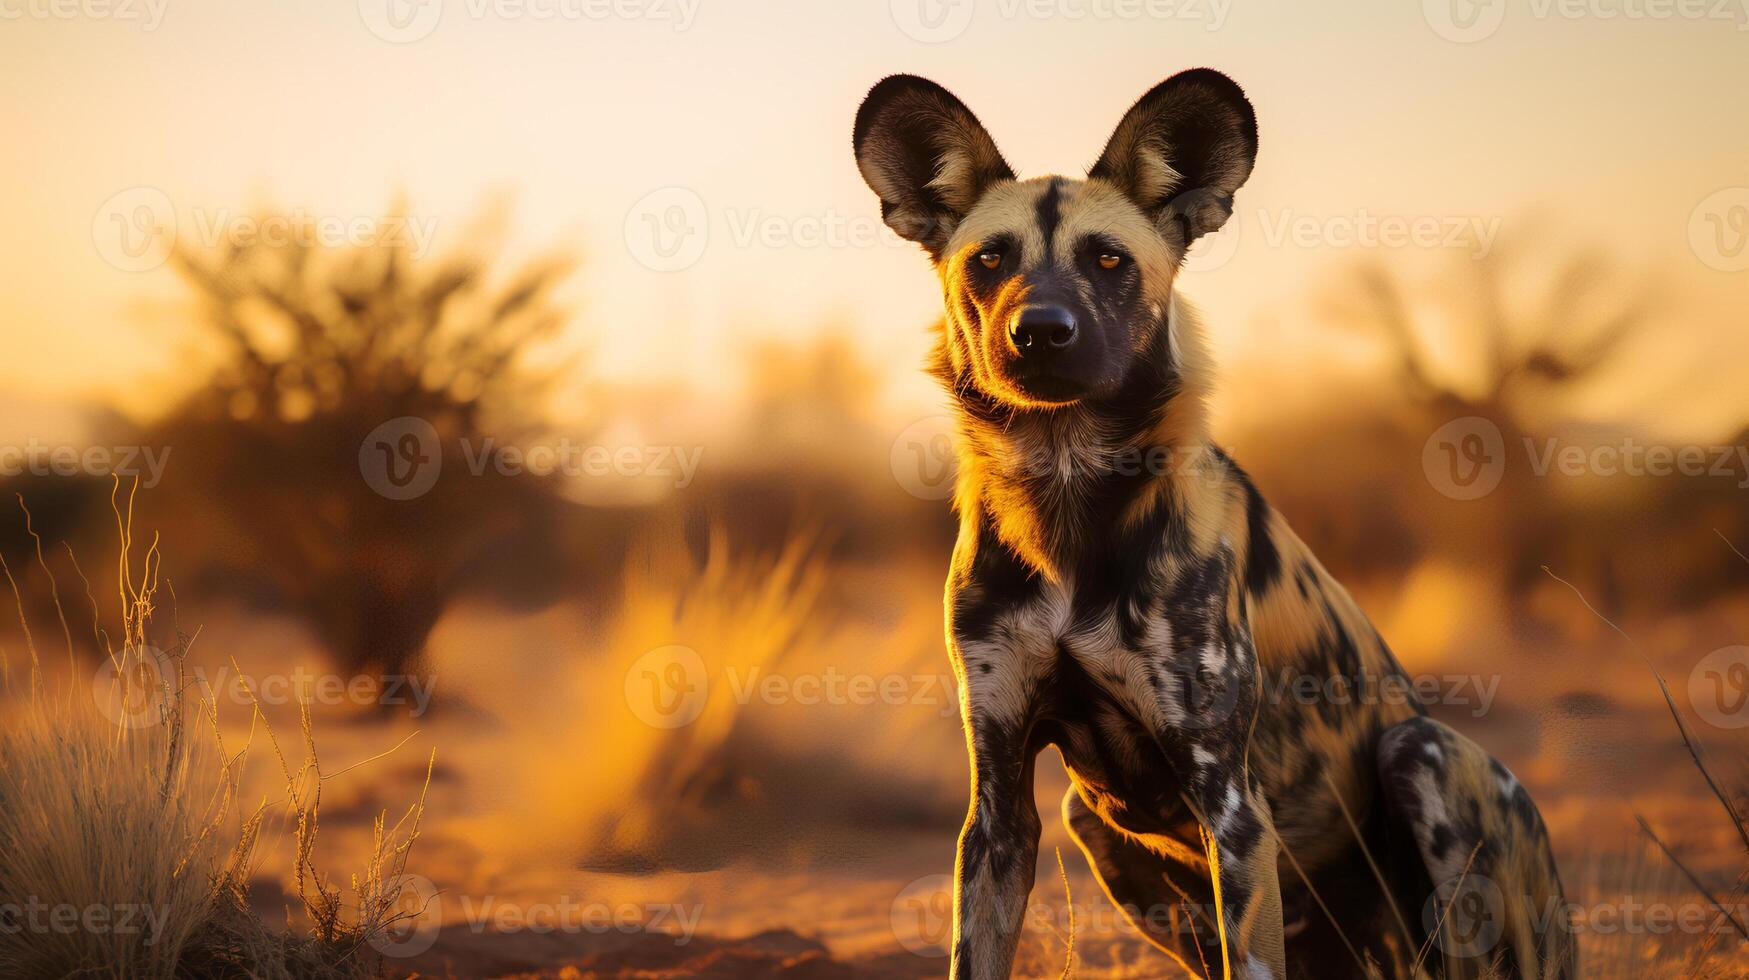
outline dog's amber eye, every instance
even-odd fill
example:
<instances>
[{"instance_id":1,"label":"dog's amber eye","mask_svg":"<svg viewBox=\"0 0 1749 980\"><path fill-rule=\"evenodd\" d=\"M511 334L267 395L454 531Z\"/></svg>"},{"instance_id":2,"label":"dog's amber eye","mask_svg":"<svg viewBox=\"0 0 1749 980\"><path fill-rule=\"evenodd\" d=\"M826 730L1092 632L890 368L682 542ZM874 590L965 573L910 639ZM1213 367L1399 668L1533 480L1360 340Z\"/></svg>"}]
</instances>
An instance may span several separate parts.
<instances>
[{"instance_id":1,"label":"dog's amber eye","mask_svg":"<svg viewBox=\"0 0 1749 980\"><path fill-rule=\"evenodd\" d=\"M995 252L983 252L978 255L979 262L987 269L994 270L1000 267L1002 260L1002 254Z\"/></svg>"},{"instance_id":2,"label":"dog's amber eye","mask_svg":"<svg viewBox=\"0 0 1749 980\"><path fill-rule=\"evenodd\" d=\"M1098 262L1101 268L1107 270L1111 270L1116 268L1122 263L1122 258L1120 255L1109 253L1098 255Z\"/></svg>"}]
</instances>

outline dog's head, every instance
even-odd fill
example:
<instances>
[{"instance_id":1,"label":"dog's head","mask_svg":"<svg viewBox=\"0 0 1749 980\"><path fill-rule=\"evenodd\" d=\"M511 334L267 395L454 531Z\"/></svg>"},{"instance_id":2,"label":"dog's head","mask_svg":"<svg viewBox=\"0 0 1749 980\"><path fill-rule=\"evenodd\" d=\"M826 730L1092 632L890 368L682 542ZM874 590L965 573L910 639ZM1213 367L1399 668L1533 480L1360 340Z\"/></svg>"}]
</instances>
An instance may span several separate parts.
<instances>
[{"instance_id":1,"label":"dog's head","mask_svg":"<svg viewBox=\"0 0 1749 980\"><path fill-rule=\"evenodd\" d=\"M918 77L898 74L875 85L858 111L854 132L855 159L864 178L881 200L883 220L901 236L921 244L933 259L945 291L948 369L990 398L1017 408L1053 408L1112 393L1163 338L1173 282L1187 249L1197 238L1222 226L1232 212L1232 197L1251 172L1257 146L1255 113L1237 85L1219 72L1200 68L1175 75L1146 93L1123 117L1085 181L1048 176L1019 181L973 113L945 88Z\"/></svg>"}]
</instances>

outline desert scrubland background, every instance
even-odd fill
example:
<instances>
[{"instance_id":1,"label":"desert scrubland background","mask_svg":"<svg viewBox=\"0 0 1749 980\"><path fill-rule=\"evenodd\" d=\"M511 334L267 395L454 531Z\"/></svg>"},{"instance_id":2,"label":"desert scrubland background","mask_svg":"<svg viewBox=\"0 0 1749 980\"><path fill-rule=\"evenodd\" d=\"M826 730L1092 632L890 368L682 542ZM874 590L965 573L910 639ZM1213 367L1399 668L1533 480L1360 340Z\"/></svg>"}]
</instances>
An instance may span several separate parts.
<instances>
[{"instance_id":1,"label":"desert scrubland background","mask_svg":"<svg viewBox=\"0 0 1749 980\"><path fill-rule=\"evenodd\" d=\"M849 154L850 119L869 84L899 70L936 78L975 109L1018 171L1081 173L1132 99L1175 70L1207 64L1235 77L1258 108L1262 152L1229 227L1198 246L1179 282L1204 317L1221 366L1215 433L1368 611L1440 716L1478 740L1527 783L1549 821L1591 976L1742 975L1745 945L1701 890L1744 920L1746 846L1726 809L1749 798L1749 8L1645 2L1364 4L967 0L831 4L710 0L370 0L332 4L0 1L4 220L0 225L0 636L8 717L49 696L131 731L158 726L165 675L215 717L226 744L301 746L301 703L323 762L316 862L340 872L371 852L374 820L426 801L406 867L415 916L373 947L392 973L884 977L939 975L953 840L965 810L965 750L940 626L953 462L944 395L922 376L940 295L922 252L887 232ZM1047 753L1038 783L1047 832L1024 957L1029 976L1061 974L1073 912L1076 976L1161 976L1170 966L1115 917L1052 816L1066 779ZM307 928L279 764L253 748L239 798L268 803L246 897L267 922ZM129 571L159 580L145 659L118 681L112 659ZM1653 672L1661 674L1719 789L1694 764ZM1637 813L1694 877L1648 840Z\"/></svg>"}]
</instances>

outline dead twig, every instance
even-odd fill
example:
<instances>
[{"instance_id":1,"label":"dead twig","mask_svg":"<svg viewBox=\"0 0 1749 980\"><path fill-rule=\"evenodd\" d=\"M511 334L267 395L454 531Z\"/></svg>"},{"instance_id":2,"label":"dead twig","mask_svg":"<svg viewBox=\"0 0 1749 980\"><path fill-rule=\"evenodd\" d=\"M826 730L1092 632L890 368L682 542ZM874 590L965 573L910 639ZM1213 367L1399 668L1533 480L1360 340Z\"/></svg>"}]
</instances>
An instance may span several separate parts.
<instances>
[{"instance_id":1,"label":"dead twig","mask_svg":"<svg viewBox=\"0 0 1749 980\"><path fill-rule=\"evenodd\" d=\"M1728 921L1745 940L1749 940L1749 930L1731 914L1727 908L1674 853L1653 830L1643 816L1636 812L1635 818L1643 832L1684 875L1693 887L1717 909L1725 921Z\"/></svg>"},{"instance_id":2,"label":"dead twig","mask_svg":"<svg viewBox=\"0 0 1749 980\"><path fill-rule=\"evenodd\" d=\"M1728 795L1718 783L1706 764L1699 744L1688 727L1672 696L1665 678L1649 657L1627 633L1593 607L1580 590L1554 573L1544 564L1543 571L1556 581L1567 587L1592 614L1625 640L1654 676L1667 706L1693 762L1700 771L1706 783L1727 813L1740 836L1745 849L1749 852L1749 827Z\"/></svg>"}]
</instances>

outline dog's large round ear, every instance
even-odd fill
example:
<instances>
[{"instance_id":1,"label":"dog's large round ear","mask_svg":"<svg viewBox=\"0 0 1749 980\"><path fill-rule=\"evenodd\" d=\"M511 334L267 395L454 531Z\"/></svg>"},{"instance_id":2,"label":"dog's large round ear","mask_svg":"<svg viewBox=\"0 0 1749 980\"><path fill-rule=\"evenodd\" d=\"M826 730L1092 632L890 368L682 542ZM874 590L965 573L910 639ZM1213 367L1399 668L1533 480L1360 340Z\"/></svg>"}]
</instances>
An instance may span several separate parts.
<instances>
[{"instance_id":1,"label":"dog's large round ear","mask_svg":"<svg viewBox=\"0 0 1749 980\"><path fill-rule=\"evenodd\" d=\"M894 75L878 83L863 101L855 120L853 143L856 163L866 182L881 200L883 220L901 237L920 243L937 259L956 227L991 184L1015 176L982 125L961 101L937 84L916 76Z\"/></svg>"},{"instance_id":2,"label":"dog's large round ear","mask_svg":"<svg viewBox=\"0 0 1749 980\"><path fill-rule=\"evenodd\" d=\"M1176 74L1144 94L1121 120L1088 176L1112 182L1154 220L1164 235L1185 249L1200 236L1220 228L1231 215L1233 195L1252 172L1258 145L1256 114L1240 87L1223 73L1201 67Z\"/></svg>"}]
</instances>

